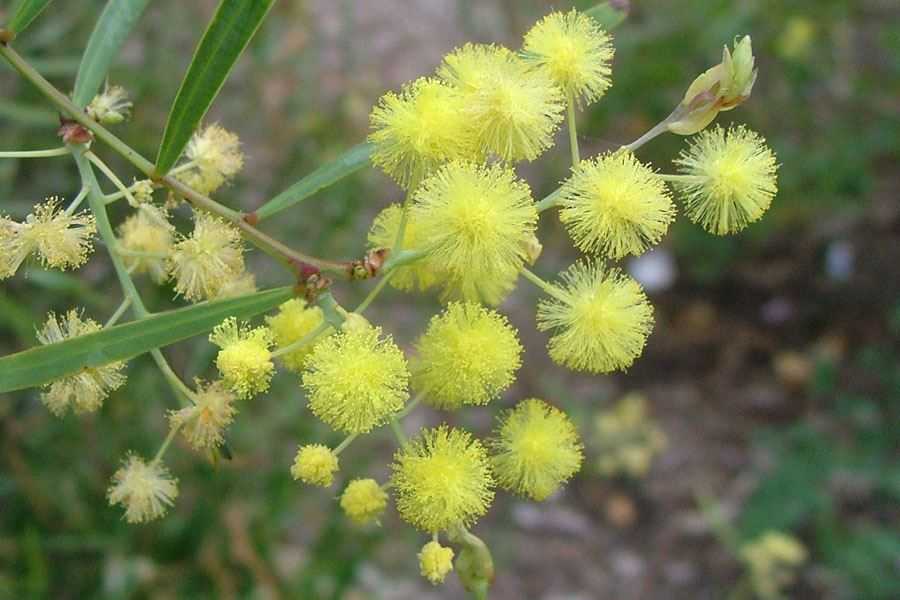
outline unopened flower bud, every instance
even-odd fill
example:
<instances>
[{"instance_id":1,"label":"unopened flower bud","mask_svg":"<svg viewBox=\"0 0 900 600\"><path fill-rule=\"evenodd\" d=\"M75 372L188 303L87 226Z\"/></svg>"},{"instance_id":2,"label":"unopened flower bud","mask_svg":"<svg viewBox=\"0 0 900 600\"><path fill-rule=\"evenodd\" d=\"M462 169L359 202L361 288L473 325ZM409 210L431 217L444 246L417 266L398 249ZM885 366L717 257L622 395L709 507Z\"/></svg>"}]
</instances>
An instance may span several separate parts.
<instances>
[{"instance_id":1,"label":"unopened flower bud","mask_svg":"<svg viewBox=\"0 0 900 600\"><path fill-rule=\"evenodd\" d=\"M107 85L101 94L96 95L85 109L88 115L103 124L108 125L113 125L121 123L129 117L133 104L128 98L125 89L120 86L111 86Z\"/></svg>"}]
</instances>

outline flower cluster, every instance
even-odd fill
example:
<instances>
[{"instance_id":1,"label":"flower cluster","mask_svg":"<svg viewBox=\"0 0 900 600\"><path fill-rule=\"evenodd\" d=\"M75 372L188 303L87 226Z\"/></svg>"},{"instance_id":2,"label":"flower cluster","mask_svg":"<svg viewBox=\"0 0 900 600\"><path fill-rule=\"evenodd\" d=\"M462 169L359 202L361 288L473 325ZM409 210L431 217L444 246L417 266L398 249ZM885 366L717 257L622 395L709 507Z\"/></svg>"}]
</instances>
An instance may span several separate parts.
<instances>
[{"instance_id":1,"label":"flower cluster","mask_svg":"<svg viewBox=\"0 0 900 600\"><path fill-rule=\"evenodd\" d=\"M599 473L605 477L620 476L639 478L645 475L650 468L653 460L666 446L666 436L647 413L646 400L644 396L636 393L629 393L619 400L612 409L598 413L594 422L594 435L593 444L597 457L595 464Z\"/></svg>"},{"instance_id":2,"label":"flower cluster","mask_svg":"<svg viewBox=\"0 0 900 600\"><path fill-rule=\"evenodd\" d=\"M767 531L757 538L740 546L740 557L747 569L753 590L762 600L777 600L784 598L783 593L795 580L797 571L807 559L807 551L800 541L789 535L775 531Z\"/></svg>"}]
</instances>

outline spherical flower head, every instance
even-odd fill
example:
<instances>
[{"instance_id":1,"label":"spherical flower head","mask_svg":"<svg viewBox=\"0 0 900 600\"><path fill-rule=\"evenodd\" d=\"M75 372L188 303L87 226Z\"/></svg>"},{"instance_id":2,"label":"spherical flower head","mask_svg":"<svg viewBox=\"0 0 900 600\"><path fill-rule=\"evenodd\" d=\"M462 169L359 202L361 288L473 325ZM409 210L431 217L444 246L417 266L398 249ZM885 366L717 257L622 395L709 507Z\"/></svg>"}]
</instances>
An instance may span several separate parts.
<instances>
[{"instance_id":1,"label":"spherical flower head","mask_svg":"<svg viewBox=\"0 0 900 600\"><path fill-rule=\"evenodd\" d=\"M525 60L543 69L558 86L579 102L590 103L600 99L611 85L611 64L614 54L611 36L591 17L574 9L567 13L559 12L551 13L534 25L524 38L523 51Z\"/></svg>"},{"instance_id":2,"label":"spherical flower head","mask_svg":"<svg viewBox=\"0 0 900 600\"><path fill-rule=\"evenodd\" d=\"M434 79L421 78L403 88L399 95L390 91L382 97L370 116L372 131L367 140L373 145L372 162L407 190L415 189L419 182L443 163L455 159L476 159L479 155L472 126L465 113L462 95L452 87Z\"/></svg>"},{"instance_id":3,"label":"spherical flower head","mask_svg":"<svg viewBox=\"0 0 900 600\"><path fill-rule=\"evenodd\" d=\"M177 479L172 478L165 466L156 461L148 463L136 455L130 454L124 460L122 466L114 474L107 495L110 506L120 504L125 508L125 520L129 523L143 523L162 517L178 495Z\"/></svg>"},{"instance_id":4,"label":"spherical flower head","mask_svg":"<svg viewBox=\"0 0 900 600\"><path fill-rule=\"evenodd\" d=\"M237 277L224 282L216 294L212 299L221 299L232 298L250 294L257 292L256 279L253 273L245 271Z\"/></svg>"},{"instance_id":5,"label":"spherical flower head","mask_svg":"<svg viewBox=\"0 0 900 600\"><path fill-rule=\"evenodd\" d=\"M517 276L528 257L528 245L536 231L537 213L527 184L518 179L511 169L499 165L483 166L455 161L447 165L425 181L414 194L411 215L425 240L426 260L434 270L443 274L444 297L498 304L514 286Z\"/></svg>"},{"instance_id":6,"label":"spherical flower head","mask_svg":"<svg viewBox=\"0 0 900 600\"><path fill-rule=\"evenodd\" d=\"M546 499L579 470L583 459L583 448L574 425L563 412L538 399L528 399L518 404L514 409L506 411L499 416L499 424L489 444L493 452L491 459L493 469L499 485L506 489L539 501Z\"/></svg>"},{"instance_id":7,"label":"spherical flower head","mask_svg":"<svg viewBox=\"0 0 900 600\"><path fill-rule=\"evenodd\" d=\"M232 179L243 167L244 157L240 149L240 141L237 135L228 131L217 124L211 124L193 135L187 147L185 154L188 160L184 169L177 173L176 177L190 187L203 194L210 194Z\"/></svg>"},{"instance_id":8,"label":"spherical flower head","mask_svg":"<svg viewBox=\"0 0 900 600\"><path fill-rule=\"evenodd\" d=\"M629 152L617 152L582 161L574 168L571 178L563 184L559 199L561 220L566 226L577 247L585 252L600 253L611 259L618 259L628 255L640 255L664 236L675 216L675 208L665 184L650 168L642 164Z\"/></svg>"},{"instance_id":9,"label":"spherical flower head","mask_svg":"<svg viewBox=\"0 0 900 600\"><path fill-rule=\"evenodd\" d=\"M270 348L274 342L272 332L266 327L251 328L245 324L239 324L235 318L230 317L214 328L209 337L210 342L220 347L216 360L216 365L225 384L241 398L245 399L267 390L274 370Z\"/></svg>"},{"instance_id":10,"label":"spherical flower head","mask_svg":"<svg viewBox=\"0 0 900 600\"><path fill-rule=\"evenodd\" d=\"M774 154L760 135L741 126L726 129L719 127L699 134L676 161L682 174L688 176L682 181L676 181L676 187L684 194L685 212L690 219L711 233L721 235L737 232L761 218L770 205L777 191L777 162Z\"/></svg>"},{"instance_id":11,"label":"spherical flower head","mask_svg":"<svg viewBox=\"0 0 900 600\"><path fill-rule=\"evenodd\" d=\"M628 368L641 353L653 325L653 310L643 291L638 283L617 269L606 269L598 262L580 261L561 274L562 283L554 287L554 293L551 298L541 301L538 306L537 319L539 330L555 330L549 342L550 357L556 362L575 370L602 373Z\"/></svg>"},{"instance_id":12,"label":"spherical flower head","mask_svg":"<svg viewBox=\"0 0 900 600\"><path fill-rule=\"evenodd\" d=\"M79 414L98 410L110 392L119 388L126 382L126 376L120 372L125 368L125 361L117 361L97 367L85 367L75 374L64 377L48 384L41 396L42 401L55 416L63 416L70 407L74 413ZM61 318L51 312L43 327L37 333L37 339L43 345L56 343L101 330L101 325L92 319L82 317L77 310L70 310Z\"/></svg>"},{"instance_id":13,"label":"spherical flower head","mask_svg":"<svg viewBox=\"0 0 900 600\"><path fill-rule=\"evenodd\" d=\"M121 123L129 117L133 104L128 98L127 93L123 87L119 86L109 86L107 83L103 92L94 97L85 109L88 115L94 119L105 125L113 125Z\"/></svg>"},{"instance_id":14,"label":"spherical flower head","mask_svg":"<svg viewBox=\"0 0 900 600\"><path fill-rule=\"evenodd\" d=\"M266 317L267 324L273 333L276 347L285 347L309 335L323 323L324 318L322 310L317 306L310 306L303 298L293 298L280 305L277 315ZM314 347L312 343L278 357L288 370L298 373L302 370L306 360Z\"/></svg>"},{"instance_id":15,"label":"spherical flower head","mask_svg":"<svg viewBox=\"0 0 900 600\"><path fill-rule=\"evenodd\" d=\"M170 426L179 427L189 444L197 451L212 451L224 443L224 431L232 422L236 413L235 396L220 380L205 385L198 381L193 404L182 409L169 412Z\"/></svg>"},{"instance_id":16,"label":"spherical flower head","mask_svg":"<svg viewBox=\"0 0 900 600\"><path fill-rule=\"evenodd\" d=\"M402 207L398 204L392 204L379 213L373 222L368 235L369 247L373 249L385 248L393 251L402 217ZM390 281L390 285L404 291L412 291L416 289L423 291L433 286L440 278L427 261L420 260L410 264L399 267L393 272ZM401 246L403 250L415 251L422 250L426 241L417 222L408 215Z\"/></svg>"},{"instance_id":17,"label":"spherical flower head","mask_svg":"<svg viewBox=\"0 0 900 600\"><path fill-rule=\"evenodd\" d=\"M36 205L22 224L0 215L0 279L11 278L29 255L35 254L45 267L63 270L79 267L84 264L93 248L93 237L96 232L94 217L86 212L70 215L59 209L60 199L52 196L43 203Z\"/></svg>"},{"instance_id":18,"label":"spherical flower head","mask_svg":"<svg viewBox=\"0 0 900 600\"><path fill-rule=\"evenodd\" d=\"M425 430L415 439L403 447L395 454L391 484L396 494L396 504L400 516L415 527L432 534L456 526L469 526L486 513L493 499L494 484L484 447L467 432L442 425L437 428Z\"/></svg>"},{"instance_id":19,"label":"spherical flower head","mask_svg":"<svg viewBox=\"0 0 900 600\"><path fill-rule=\"evenodd\" d=\"M320 444L312 444L299 446L294 462L291 468L291 474L295 480L301 480L307 484L325 487L332 485L334 478L334 474L339 468L338 456L329 448Z\"/></svg>"},{"instance_id":20,"label":"spherical flower head","mask_svg":"<svg viewBox=\"0 0 900 600\"><path fill-rule=\"evenodd\" d=\"M425 394L426 402L436 408L455 409L465 405L483 405L494 399L514 382L515 373L521 365L522 348L516 332L505 317L478 304L453 302L443 313L432 318L426 331L417 342L418 358L413 365L413 386Z\"/></svg>"},{"instance_id":21,"label":"spherical flower head","mask_svg":"<svg viewBox=\"0 0 900 600\"><path fill-rule=\"evenodd\" d=\"M370 325L349 327L318 342L307 359L302 377L302 385L306 392L311 412L334 429L346 433L365 433L385 423L403 407L408 397L409 374L406 359L390 336L382 337L381 329Z\"/></svg>"},{"instance_id":22,"label":"spherical flower head","mask_svg":"<svg viewBox=\"0 0 900 600\"><path fill-rule=\"evenodd\" d=\"M377 520L384 511L387 504L387 494L374 479L367 478L365 479L355 479L348 484L340 498L340 506L351 520L359 524L363 524Z\"/></svg>"},{"instance_id":23,"label":"spherical flower head","mask_svg":"<svg viewBox=\"0 0 900 600\"><path fill-rule=\"evenodd\" d=\"M446 576L453 568L454 551L450 548L441 546L439 542L435 541L430 541L424 545L418 555L421 575L434 585L436 585L443 582Z\"/></svg>"},{"instance_id":24,"label":"spherical flower head","mask_svg":"<svg viewBox=\"0 0 900 600\"><path fill-rule=\"evenodd\" d=\"M172 251L174 239L174 227L169 223L167 214L164 210L150 204L141 204L135 213L128 217L119 228L119 243L125 250L163 256L145 256L123 255L123 262L132 273L148 273L154 282L161 284L168 278L168 272L165 258Z\"/></svg>"},{"instance_id":25,"label":"spherical flower head","mask_svg":"<svg viewBox=\"0 0 900 600\"><path fill-rule=\"evenodd\" d=\"M505 47L468 44L446 56L438 71L439 77L455 86L463 94L466 118L478 134L479 144L483 151L494 154L506 161L534 160L553 144L553 137L561 121L565 106L562 92L545 72L531 69L529 65Z\"/></svg>"},{"instance_id":26,"label":"spherical flower head","mask_svg":"<svg viewBox=\"0 0 900 600\"><path fill-rule=\"evenodd\" d=\"M194 216L194 228L191 236L182 238L175 244L168 262L169 275L174 278L176 292L190 301L199 301L216 297L226 282L240 278L244 273L243 247L240 233L235 227L216 217L204 212L197 212Z\"/></svg>"}]
</instances>

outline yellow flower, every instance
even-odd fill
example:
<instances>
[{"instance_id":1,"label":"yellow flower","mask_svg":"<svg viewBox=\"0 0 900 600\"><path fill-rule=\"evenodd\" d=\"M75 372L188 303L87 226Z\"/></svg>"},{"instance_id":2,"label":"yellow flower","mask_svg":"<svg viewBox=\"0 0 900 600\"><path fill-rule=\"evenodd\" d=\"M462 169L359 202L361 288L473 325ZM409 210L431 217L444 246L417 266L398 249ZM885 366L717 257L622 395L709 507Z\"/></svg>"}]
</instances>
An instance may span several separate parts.
<instances>
[{"instance_id":1,"label":"yellow flower","mask_svg":"<svg viewBox=\"0 0 900 600\"><path fill-rule=\"evenodd\" d=\"M175 244L168 262L169 274L176 280L175 291L190 301L198 301L216 297L224 285L229 281L240 278L244 273L243 248L240 233L235 227L216 217L204 212L195 212L194 217L194 229L191 235L183 238Z\"/></svg>"},{"instance_id":2,"label":"yellow flower","mask_svg":"<svg viewBox=\"0 0 900 600\"><path fill-rule=\"evenodd\" d=\"M70 215L59 209L60 198L50 197L43 203L35 206L32 213L28 215L22 224L0 215L0 280L13 276L22 263L30 254L35 253L45 267L64 270L79 267L85 263L93 247L92 239L96 231L94 217L86 212Z\"/></svg>"},{"instance_id":3,"label":"yellow flower","mask_svg":"<svg viewBox=\"0 0 900 600\"><path fill-rule=\"evenodd\" d=\"M454 88L434 79L421 78L404 88L399 95L392 92L385 94L371 113L370 120L373 131L368 138L373 145L372 162L383 170L400 185L411 191L429 174L446 161L454 159L474 159L479 157L471 125L463 111L463 98Z\"/></svg>"},{"instance_id":4,"label":"yellow flower","mask_svg":"<svg viewBox=\"0 0 900 600\"><path fill-rule=\"evenodd\" d=\"M467 432L442 425L436 429L423 430L418 437L398 451L395 456L391 484L396 493L396 504L401 517L414 526L429 533L434 533L456 526L469 526L486 512L493 499L493 481L484 447Z\"/></svg>"},{"instance_id":5,"label":"yellow flower","mask_svg":"<svg viewBox=\"0 0 900 600\"><path fill-rule=\"evenodd\" d=\"M538 501L546 499L579 470L583 459L583 448L574 425L563 412L538 399L529 399L519 403L516 407L501 414L494 437L489 443L494 453L491 458L494 473L500 486Z\"/></svg>"},{"instance_id":6,"label":"yellow flower","mask_svg":"<svg viewBox=\"0 0 900 600\"><path fill-rule=\"evenodd\" d=\"M534 160L553 144L553 137L561 121L565 106L562 93L545 72L533 70L528 64L506 48L490 45L466 44L445 57L437 75L461 91L465 106L465 116L469 124L477 133L482 150L496 155L506 161Z\"/></svg>"},{"instance_id":7,"label":"yellow flower","mask_svg":"<svg viewBox=\"0 0 900 600\"><path fill-rule=\"evenodd\" d=\"M338 456L329 448L320 444L312 444L299 446L294 462L291 468L291 474L295 480L301 480L305 483L325 487L332 485L334 478L334 474L339 468Z\"/></svg>"},{"instance_id":8,"label":"yellow flower","mask_svg":"<svg viewBox=\"0 0 900 600\"><path fill-rule=\"evenodd\" d=\"M340 498L340 506L351 520L361 525L377 519L385 510L387 503L387 494L374 479L368 478L366 479L355 479L348 484Z\"/></svg>"},{"instance_id":9,"label":"yellow flower","mask_svg":"<svg viewBox=\"0 0 900 600\"><path fill-rule=\"evenodd\" d=\"M255 275L246 271L234 278L224 281L215 296L211 298L216 300L236 297L251 294L257 291Z\"/></svg>"},{"instance_id":10,"label":"yellow flower","mask_svg":"<svg viewBox=\"0 0 900 600\"><path fill-rule=\"evenodd\" d=\"M756 593L761 598L767 600L775 600L783 598L782 591L794 582L797 570L807 559L807 551L800 541L790 535L775 531L767 531L751 542L745 543L740 550L740 556L749 570L751 582Z\"/></svg>"},{"instance_id":11,"label":"yellow flower","mask_svg":"<svg viewBox=\"0 0 900 600\"><path fill-rule=\"evenodd\" d=\"M413 381L415 389L425 393L426 403L438 408L455 409L465 405L485 405L512 384L515 373L520 366L522 349L515 331L504 316L477 304L465 303L451 303L443 313L432 318L427 330L416 344L419 355L413 366Z\"/></svg>"},{"instance_id":12,"label":"yellow flower","mask_svg":"<svg viewBox=\"0 0 900 600\"><path fill-rule=\"evenodd\" d=\"M528 256L528 244L536 231L537 213L527 184L518 179L511 169L497 165L481 166L469 163L455 162L446 166L424 182L414 194L411 214L423 239L427 240L427 261L435 271L443 273L444 297L498 304L514 286L517 276Z\"/></svg>"},{"instance_id":13,"label":"yellow flower","mask_svg":"<svg viewBox=\"0 0 900 600\"><path fill-rule=\"evenodd\" d=\"M296 342L310 334L323 323L324 317L321 309L317 306L309 306L303 298L293 298L280 305L278 314L266 318L267 324L273 333L276 347L281 348ZM279 357L284 366L291 371L299 373L303 368L306 358L312 351L314 344L310 343L302 347Z\"/></svg>"},{"instance_id":14,"label":"yellow flower","mask_svg":"<svg viewBox=\"0 0 900 600\"><path fill-rule=\"evenodd\" d=\"M41 396L42 401L55 416L62 416L70 407L76 414L98 410L111 391L120 388L126 381L126 376L121 373L125 366L125 361L116 361L97 367L86 367L76 373L51 382ZM68 311L62 319L51 313L43 327L37 334L38 341L44 345L56 343L101 330L101 325L92 319L81 317L75 309Z\"/></svg>"},{"instance_id":15,"label":"yellow flower","mask_svg":"<svg viewBox=\"0 0 900 600\"><path fill-rule=\"evenodd\" d=\"M138 206L152 202L154 189L153 184L150 179L138 180L135 179L130 189L132 195Z\"/></svg>"},{"instance_id":16,"label":"yellow flower","mask_svg":"<svg viewBox=\"0 0 900 600\"><path fill-rule=\"evenodd\" d=\"M176 177L190 187L203 194L211 194L236 175L243 167L244 157L240 149L240 141L237 135L226 130L217 124L211 124L193 135L187 147L185 154L188 160L183 166L176 168Z\"/></svg>"},{"instance_id":17,"label":"yellow flower","mask_svg":"<svg viewBox=\"0 0 900 600\"><path fill-rule=\"evenodd\" d=\"M453 568L454 551L450 548L441 546L439 542L435 541L430 541L424 545L418 555L421 575L429 580L428 581L435 585L443 582L446 576Z\"/></svg>"},{"instance_id":18,"label":"yellow flower","mask_svg":"<svg viewBox=\"0 0 900 600\"><path fill-rule=\"evenodd\" d=\"M665 448L666 440L665 433L647 416L646 399L642 394L629 393L616 403L612 409L599 413L595 420L595 444L598 453L597 468L602 475L607 476L622 474L635 478L644 476L649 471L654 457Z\"/></svg>"},{"instance_id":19,"label":"yellow flower","mask_svg":"<svg viewBox=\"0 0 900 600\"><path fill-rule=\"evenodd\" d=\"M169 222L165 211L150 204L141 204L135 213L128 217L119 228L119 242L125 250L150 254L167 256L173 250L174 228ZM166 258L154 256L136 256L124 255L123 260L126 267L134 273L148 273L154 282L161 284L168 278Z\"/></svg>"},{"instance_id":20,"label":"yellow flower","mask_svg":"<svg viewBox=\"0 0 900 600\"><path fill-rule=\"evenodd\" d=\"M226 385L241 398L245 399L267 390L274 371L270 349L274 342L272 333L267 327L259 327L252 329L247 324L239 324L235 318L230 317L214 328L209 337L210 342L220 347L216 360L216 365Z\"/></svg>"},{"instance_id":21,"label":"yellow flower","mask_svg":"<svg viewBox=\"0 0 900 600\"><path fill-rule=\"evenodd\" d=\"M770 205L777 190L777 164L775 156L762 137L742 126L725 130L720 127L701 133L676 161L684 178L675 183L685 196L685 212L690 219L711 233L722 235L739 231L761 218Z\"/></svg>"},{"instance_id":22,"label":"yellow flower","mask_svg":"<svg viewBox=\"0 0 900 600\"><path fill-rule=\"evenodd\" d=\"M399 204L392 204L379 213L373 222L368 235L369 247L375 249L382 248L393 249L401 219L402 209ZM398 268L393 273L389 284L400 290L411 291L417 288L423 291L434 285L438 279L438 275L426 261L421 260ZM403 250L415 251L423 249L425 241L417 222L408 215L401 246Z\"/></svg>"},{"instance_id":23,"label":"yellow flower","mask_svg":"<svg viewBox=\"0 0 900 600\"><path fill-rule=\"evenodd\" d=\"M534 25L524 38L523 51L526 60L537 65L548 73L553 81L569 95L581 102L590 103L600 99L610 86L611 64L614 54L611 36L591 17L574 9L567 13L559 12L551 13Z\"/></svg>"},{"instance_id":24,"label":"yellow flower","mask_svg":"<svg viewBox=\"0 0 900 600\"><path fill-rule=\"evenodd\" d=\"M639 255L664 236L675 215L673 203L664 182L648 167L642 164L629 151L602 155L595 159L582 161L574 168L571 178L563 185L559 200L561 221L565 224L577 247L586 252L600 253L612 259L618 259L628 255Z\"/></svg>"},{"instance_id":25,"label":"yellow flower","mask_svg":"<svg viewBox=\"0 0 900 600\"><path fill-rule=\"evenodd\" d=\"M617 269L606 269L598 262L580 261L561 274L562 283L554 287L554 296L539 303L537 317L539 330L555 330L549 342L550 357L556 362L575 370L604 373L628 367L641 353L652 327L653 319L652 308L639 284Z\"/></svg>"},{"instance_id":26,"label":"yellow flower","mask_svg":"<svg viewBox=\"0 0 900 600\"><path fill-rule=\"evenodd\" d=\"M124 460L120 469L115 472L107 495L110 506L120 504L125 508L125 520L129 523L143 523L162 517L178 495L177 479L172 478L165 466L155 461L148 463L134 454L129 454Z\"/></svg>"},{"instance_id":27,"label":"yellow flower","mask_svg":"<svg viewBox=\"0 0 900 600\"><path fill-rule=\"evenodd\" d=\"M106 125L113 125L121 123L129 117L133 104L128 98L127 93L121 86L109 86L107 81L103 92L94 97L84 110L88 115L99 122Z\"/></svg>"},{"instance_id":28,"label":"yellow flower","mask_svg":"<svg viewBox=\"0 0 900 600\"><path fill-rule=\"evenodd\" d=\"M408 397L408 385L409 373L404 355L389 336L381 338L381 329L367 324L348 328L317 343L306 361L301 384L306 391L311 412L334 429L347 433L365 433L385 423L403 407Z\"/></svg>"},{"instance_id":29,"label":"yellow flower","mask_svg":"<svg viewBox=\"0 0 900 600\"><path fill-rule=\"evenodd\" d=\"M204 385L198 381L197 388L193 404L177 411L170 411L169 416L171 427L181 427L181 431L191 446L197 451L212 450L220 446L224 441L223 432L232 422L237 411L234 406L235 396L220 380Z\"/></svg>"}]
</instances>

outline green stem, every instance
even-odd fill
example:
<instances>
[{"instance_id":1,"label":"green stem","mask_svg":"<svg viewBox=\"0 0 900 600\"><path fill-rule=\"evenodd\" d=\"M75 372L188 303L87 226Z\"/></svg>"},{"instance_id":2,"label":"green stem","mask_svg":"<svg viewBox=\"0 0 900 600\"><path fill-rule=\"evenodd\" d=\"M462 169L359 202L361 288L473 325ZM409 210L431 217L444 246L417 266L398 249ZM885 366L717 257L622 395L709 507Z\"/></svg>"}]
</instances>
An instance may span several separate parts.
<instances>
[{"instance_id":1,"label":"green stem","mask_svg":"<svg viewBox=\"0 0 900 600\"><path fill-rule=\"evenodd\" d=\"M572 167L577 166L580 161L580 156L577 135L575 109L574 93L570 91L568 94L568 107L567 105L569 137L572 161Z\"/></svg>"},{"instance_id":2,"label":"green stem","mask_svg":"<svg viewBox=\"0 0 900 600\"><path fill-rule=\"evenodd\" d=\"M166 360L160 349L151 349L151 355L157 366L163 374L170 386L176 394L176 397L181 397L190 403L194 402L195 394L178 376L171 367ZM183 401L182 405L187 405Z\"/></svg>"},{"instance_id":3,"label":"green stem","mask_svg":"<svg viewBox=\"0 0 900 600\"><path fill-rule=\"evenodd\" d=\"M558 205L558 201L562 191L562 187L559 187L537 203L536 208L537 212L539 213L554 207Z\"/></svg>"},{"instance_id":4,"label":"green stem","mask_svg":"<svg viewBox=\"0 0 900 600\"><path fill-rule=\"evenodd\" d=\"M72 215L75 211L80 206L83 201L87 196L89 190L88 186L83 185L81 189L78 194L68 207L65 212L66 215Z\"/></svg>"},{"instance_id":5,"label":"green stem","mask_svg":"<svg viewBox=\"0 0 900 600\"><path fill-rule=\"evenodd\" d=\"M624 145L619 149L633 152L658 136L668 131L670 116L656 125L637 139L629 144Z\"/></svg>"},{"instance_id":6,"label":"green stem","mask_svg":"<svg viewBox=\"0 0 900 600\"><path fill-rule=\"evenodd\" d=\"M27 151L4 151L0 152L0 159L5 158L42 158L64 156L70 153L67 147L63 146L63 147L45 150Z\"/></svg>"},{"instance_id":7,"label":"green stem","mask_svg":"<svg viewBox=\"0 0 900 600\"><path fill-rule=\"evenodd\" d=\"M696 183L701 182L705 179L701 176L689 175L665 174L656 174L659 178L665 181L671 182L686 183Z\"/></svg>"},{"instance_id":8,"label":"green stem","mask_svg":"<svg viewBox=\"0 0 900 600\"><path fill-rule=\"evenodd\" d=\"M182 426L187 421L179 421L176 425L172 426L158 451L152 460L150 465L155 465L159 463L173 440ZM196 415L191 418L196 418Z\"/></svg>"},{"instance_id":9,"label":"green stem","mask_svg":"<svg viewBox=\"0 0 900 600\"><path fill-rule=\"evenodd\" d=\"M132 206L136 206L138 204L131 192L111 169L97 156L89 150L86 154L87 158L102 172L127 199Z\"/></svg>"},{"instance_id":10,"label":"green stem","mask_svg":"<svg viewBox=\"0 0 900 600\"><path fill-rule=\"evenodd\" d=\"M120 304L119 306L113 314L105 324L104 327L110 327L116 323L130 306L131 304L131 299L127 296Z\"/></svg>"},{"instance_id":11,"label":"green stem","mask_svg":"<svg viewBox=\"0 0 900 600\"><path fill-rule=\"evenodd\" d=\"M329 323L323 322L312 331L299 339L283 347L277 349L271 353L272 358L276 358L295 351L314 342L317 337L332 327Z\"/></svg>"},{"instance_id":12,"label":"green stem","mask_svg":"<svg viewBox=\"0 0 900 600\"><path fill-rule=\"evenodd\" d=\"M363 300L354 310L355 313L362 314L378 296L389 282L395 271L395 269L391 269L386 271L382 277L379 280L376 285Z\"/></svg>"},{"instance_id":13,"label":"green stem","mask_svg":"<svg viewBox=\"0 0 900 600\"><path fill-rule=\"evenodd\" d=\"M357 438L359 434L354 433L349 435L333 450L333 454L338 455L344 450Z\"/></svg>"},{"instance_id":14,"label":"green stem","mask_svg":"<svg viewBox=\"0 0 900 600\"><path fill-rule=\"evenodd\" d=\"M402 250L398 252L392 251L382 267L384 273L418 261L427 256L427 252L423 250Z\"/></svg>"},{"instance_id":15,"label":"green stem","mask_svg":"<svg viewBox=\"0 0 900 600\"><path fill-rule=\"evenodd\" d=\"M400 412L395 415L395 419L399 422L411 413L426 396L426 392L419 392Z\"/></svg>"},{"instance_id":16,"label":"green stem","mask_svg":"<svg viewBox=\"0 0 900 600\"><path fill-rule=\"evenodd\" d=\"M566 302L567 300L558 288L545 281L527 268L523 267L521 273L524 277L540 289L549 295L561 301Z\"/></svg>"},{"instance_id":17,"label":"green stem","mask_svg":"<svg viewBox=\"0 0 900 600\"><path fill-rule=\"evenodd\" d=\"M408 445L408 439L396 417L390 421L390 425L397 440L401 447Z\"/></svg>"}]
</instances>

